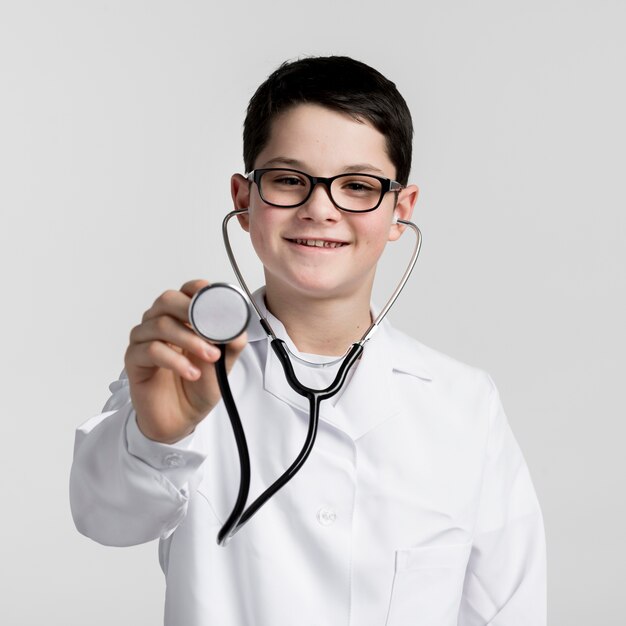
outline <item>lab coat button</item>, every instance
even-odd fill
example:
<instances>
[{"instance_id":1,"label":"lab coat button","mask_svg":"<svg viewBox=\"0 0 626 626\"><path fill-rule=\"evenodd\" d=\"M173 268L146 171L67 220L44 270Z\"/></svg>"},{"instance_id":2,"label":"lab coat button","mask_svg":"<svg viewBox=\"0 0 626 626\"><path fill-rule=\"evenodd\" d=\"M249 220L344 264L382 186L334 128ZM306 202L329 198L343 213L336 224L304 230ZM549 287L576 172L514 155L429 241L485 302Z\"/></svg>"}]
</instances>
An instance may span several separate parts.
<instances>
[{"instance_id":1,"label":"lab coat button","mask_svg":"<svg viewBox=\"0 0 626 626\"><path fill-rule=\"evenodd\" d=\"M163 462L166 467L171 468L175 468L180 467L183 463L183 459L181 455L177 453L172 453L167 455L163 458Z\"/></svg>"},{"instance_id":2,"label":"lab coat button","mask_svg":"<svg viewBox=\"0 0 626 626\"><path fill-rule=\"evenodd\" d=\"M320 524L324 526L327 526L335 522L336 518L336 513L332 509L322 508L317 513L317 519Z\"/></svg>"}]
</instances>

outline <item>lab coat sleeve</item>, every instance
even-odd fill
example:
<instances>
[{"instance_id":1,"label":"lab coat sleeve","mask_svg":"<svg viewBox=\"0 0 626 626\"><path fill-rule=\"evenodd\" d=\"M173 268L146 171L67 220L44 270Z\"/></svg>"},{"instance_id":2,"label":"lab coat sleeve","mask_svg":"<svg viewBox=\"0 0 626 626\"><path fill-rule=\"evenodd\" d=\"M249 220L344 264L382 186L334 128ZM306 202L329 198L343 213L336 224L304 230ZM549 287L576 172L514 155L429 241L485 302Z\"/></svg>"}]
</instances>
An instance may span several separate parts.
<instances>
[{"instance_id":1,"label":"lab coat sleeve","mask_svg":"<svg viewBox=\"0 0 626 626\"><path fill-rule=\"evenodd\" d=\"M150 440L143 435L137 426L126 376L124 371L119 379L110 385L112 395L103 408L103 413L88 420L76 430L74 456L70 477L70 505L74 521L79 532L105 545L122 546L133 545L169 536L183 519L186 514L190 491L206 455L197 449L198 444L195 433L173 445L163 444Z\"/></svg>"},{"instance_id":2,"label":"lab coat sleeve","mask_svg":"<svg viewBox=\"0 0 626 626\"><path fill-rule=\"evenodd\" d=\"M490 422L486 449L481 493L471 552L466 574L458 626L546 626L546 564L545 539L542 515L525 460L509 426L493 381L489 380L491 385Z\"/></svg>"}]
</instances>

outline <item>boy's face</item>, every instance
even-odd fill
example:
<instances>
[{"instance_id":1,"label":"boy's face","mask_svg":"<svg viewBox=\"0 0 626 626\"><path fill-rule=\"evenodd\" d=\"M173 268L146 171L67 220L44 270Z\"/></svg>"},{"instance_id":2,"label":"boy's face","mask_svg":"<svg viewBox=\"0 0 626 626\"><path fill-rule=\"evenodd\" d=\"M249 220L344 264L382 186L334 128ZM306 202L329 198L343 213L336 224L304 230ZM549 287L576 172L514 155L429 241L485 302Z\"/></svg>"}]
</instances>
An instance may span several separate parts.
<instances>
[{"instance_id":1,"label":"boy's face","mask_svg":"<svg viewBox=\"0 0 626 626\"><path fill-rule=\"evenodd\" d=\"M306 203L296 208L279 208L268 205L260 198L257 186L236 173L231 180L235 208L248 208L248 214L240 217L241 226L249 232L256 252L264 266L268 293L280 293L287 297L300 295L323 298L362 296L369 300L377 262L387 242L398 239L404 227L392 223L394 211L394 192L387 193L376 210L364 213L349 213L341 211L334 206L324 185L317 185ZM255 168L282 167L300 170L314 176L330 177L341 173L360 172L395 179L396 171L387 153L385 137L368 122L358 122L347 115L314 104L300 104L280 114L273 122L269 141L256 160ZM409 219L418 194L417 187L412 185L400 191L395 211L399 219ZM301 240L333 242L333 247L312 246L304 244Z\"/></svg>"}]
</instances>

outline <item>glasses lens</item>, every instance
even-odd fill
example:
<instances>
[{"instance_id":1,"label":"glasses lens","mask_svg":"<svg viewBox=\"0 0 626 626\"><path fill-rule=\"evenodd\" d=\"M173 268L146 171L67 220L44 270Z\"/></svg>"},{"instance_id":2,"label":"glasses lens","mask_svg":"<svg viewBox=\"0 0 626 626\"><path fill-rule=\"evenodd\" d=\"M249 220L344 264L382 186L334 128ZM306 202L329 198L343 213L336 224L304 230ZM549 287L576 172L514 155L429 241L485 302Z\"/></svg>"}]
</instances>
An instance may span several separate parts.
<instances>
[{"instance_id":1,"label":"glasses lens","mask_svg":"<svg viewBox=\"0 0 626 626\"><path fill-rule=\"evenodd\" d=\"M271 170L263 173L259 181L259 189L262 199L266 202L283 207L289 207L302 203L309 193L310 185L310 181L303 175L290 170Z\"/></svg>"},{"instance_id":2,"label":"glasses lens","mask_svg":"<svg viewBox=\"0 0 626 626\"><path fill-rule=\"evenodd\" d=\"M382 182L375 177L363 174L346 174L335 179L331 185L331 195L336 205L342 208L353 211L367 211L372 209L377 206L380 201L382 194Z\"/></svg>"}]
</instances>

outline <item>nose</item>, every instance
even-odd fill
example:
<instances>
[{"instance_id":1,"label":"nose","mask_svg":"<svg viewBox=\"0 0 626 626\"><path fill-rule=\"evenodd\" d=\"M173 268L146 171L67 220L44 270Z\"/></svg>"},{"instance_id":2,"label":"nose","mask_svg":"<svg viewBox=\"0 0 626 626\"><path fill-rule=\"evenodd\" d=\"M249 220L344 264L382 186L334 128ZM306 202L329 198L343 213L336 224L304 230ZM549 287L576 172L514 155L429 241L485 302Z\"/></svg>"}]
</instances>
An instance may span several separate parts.
<instances>
[{"instance_id":1,"label":"nose","mask_svg":"<svg viewBox=\"0 0 626 626\"><path fill-rule=\"evenodd\" d=\"M336 221L341 218L341 212L334 204L330 195L330 190L326 184L318 182L314 187L310 196L306 202L298 208L299 216L303 219L308 219L316 221Z\"/></svg>"}]
</instances>

